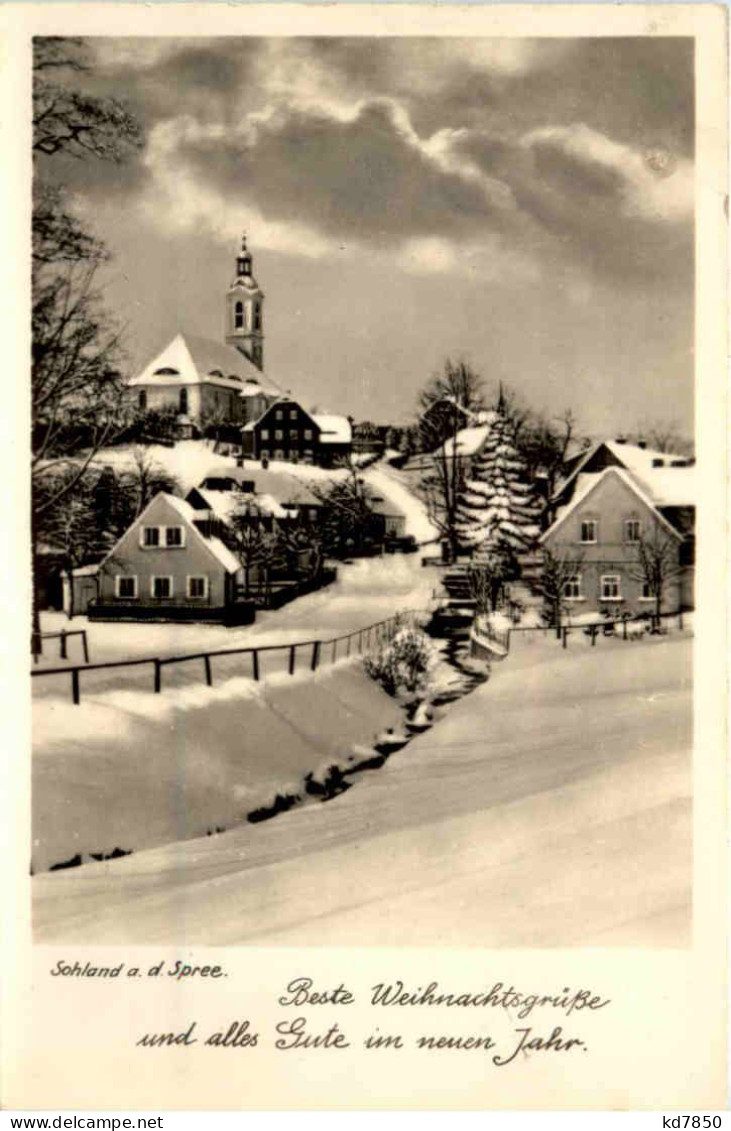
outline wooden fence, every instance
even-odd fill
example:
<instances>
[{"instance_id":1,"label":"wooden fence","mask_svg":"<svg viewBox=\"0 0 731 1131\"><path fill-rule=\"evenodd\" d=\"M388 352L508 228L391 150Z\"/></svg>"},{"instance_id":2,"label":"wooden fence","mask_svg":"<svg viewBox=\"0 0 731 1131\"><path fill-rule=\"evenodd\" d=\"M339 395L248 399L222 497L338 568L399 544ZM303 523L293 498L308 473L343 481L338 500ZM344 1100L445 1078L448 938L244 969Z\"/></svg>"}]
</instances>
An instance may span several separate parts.
<instances>
[{"instance_id":1,"label":"wooden fence","mask_svg":"<svg viewBox=\"0 0 731 1131\"><path fill-rule=\"evenodd\" d=\"M652 613L612 618L601 618L596 621L570 625L551 626L547 625L533 626L516 625L501 630L497 629L488 622L483 622L471 632L471 636L478 644L486 641L497 646L503 654L509 653L512 634L538 632L545 634L554 634L564 649L568 644L568 638L573 633L581 632L590 637L592 647L596 645L597 638L601 635L621 636L625 641L633 634L628 625L647 624L651 633L660 631L662 621L677 618L678 628L682 630L684 625L684 614L682 610L672 613ZM621 626L621 631L617 633L616 626Z\"/></svg>"},{"instance_id":2,"label":"wooden fence","mask_svg":"<svg viewBox=\"0 0 731 1131\"><path fill-rule=\"evenodd\" d=\"M250 675L254 681L259 681L261 669L260 658L261 654L280 653L286 658L286 669L293 676L298 666L314 672L323 664L379 648L392 640L398 627L413 623L428 610L408 610L347 634L328 639L316 639L285 644L256 646L198 652L168 657L151 657L31 671L31 678L42 678L66 673L70 676L72 702L77 705L81 702L81 673L148 665L152 667L153 691L160 694L163 683L163 669L170 666L198 661L203 665L203 679L208 686L212 686L213 678L211 659L218 656L251 656Z\"/></svg>"},{"instance_id":3,"label":"wooden fence","mask_svg":"<svg viewBox=\"0 0 731 1131\"><path fill-rule=\"evenodd\" d=\"M70 637L79 636L81 637L82 646L85 664L89 664L89 654L87 637L87 633L85 629L75 630L62 630L57 633L45 633L35 634L32 641L32 645L37 645L33 649L33 655L34 663L38 662L41 651L37 644L46 639L59 639L60 643L60 659L68 659L68 653L67 642Z\"/></svg>"}]
</instances>

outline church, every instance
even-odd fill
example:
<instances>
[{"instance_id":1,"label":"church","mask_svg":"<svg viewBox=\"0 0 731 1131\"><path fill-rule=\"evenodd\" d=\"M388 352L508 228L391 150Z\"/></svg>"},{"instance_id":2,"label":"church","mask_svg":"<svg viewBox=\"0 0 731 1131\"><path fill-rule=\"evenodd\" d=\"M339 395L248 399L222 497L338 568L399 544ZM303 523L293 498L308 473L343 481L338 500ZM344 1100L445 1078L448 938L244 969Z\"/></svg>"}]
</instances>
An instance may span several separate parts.
<instances>
[{"instance_id":1,"label":"church","mask_svg":"<svg viewBox=\"0 0 731 1131\"><path fill-rule=\"evenodd\" d=\"M253 274L253 259L244 236L240 253L236 258L236 275L225 296L225 334L222 343L182 331L127 384L140 411L177 410L177 434L182 438L192 436L213 424L234 424L242 426L259 419L270 406L284 395L283 390L264 373L264 295Z\"/></svg>"}]
</instances>

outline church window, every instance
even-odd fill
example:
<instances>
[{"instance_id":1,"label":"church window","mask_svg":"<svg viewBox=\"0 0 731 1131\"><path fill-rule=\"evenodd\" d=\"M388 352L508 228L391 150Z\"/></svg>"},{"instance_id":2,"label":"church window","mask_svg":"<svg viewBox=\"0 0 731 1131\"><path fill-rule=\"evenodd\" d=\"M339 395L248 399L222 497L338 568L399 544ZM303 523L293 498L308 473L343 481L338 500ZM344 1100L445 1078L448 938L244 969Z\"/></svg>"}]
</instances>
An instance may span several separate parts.
<instances>
[{"instance_id":1,"label":"church window","mask_svg":"<svg viewBox=\"0 0 731 1131\"><path fill-rule=\"evenodd\" d=\"M178 370L174 368L170 367L163 367L154 371L154 376L181 376Z\"/></svg>"},{"instance_id":2,"label":"church window","mask_svg":"<svg viewBox=\"0 0 731 1131\"><path fill-rule=\"evenodd\" d=\"M138 403L140 410L145 411L147 408L147 393L144 389L139 392Z\"/></svg>"},{"instance_id":3,"label":"church window","mask_svg":"<svg viewBox=\"0 0 731 1131\"><path fill-rule=\"evenodd\" d=\"M179 410L181 414L187 414L188 410L188 390L184 388L180 390L179 405Z\"/></svg>"},{"instance_id":4,"label":"church window","mask_svg":"<svg viewBox=\"0 0 731 1131\"><path fill-rule=\"evenodd\" d=\"M254 331L261 331L261 307L258 303L254 305Z\"/></svg>"},{"instance_id":5,"label":"church window","mask_svg":"<svg viewBox=\"0 0 731 1131\"><path fill-rule=\"evenodd\" d=\"M237 301L235 305L235 329L243 329L244 325L244 307L242 301Z\"/></svg>"}]
</instances>

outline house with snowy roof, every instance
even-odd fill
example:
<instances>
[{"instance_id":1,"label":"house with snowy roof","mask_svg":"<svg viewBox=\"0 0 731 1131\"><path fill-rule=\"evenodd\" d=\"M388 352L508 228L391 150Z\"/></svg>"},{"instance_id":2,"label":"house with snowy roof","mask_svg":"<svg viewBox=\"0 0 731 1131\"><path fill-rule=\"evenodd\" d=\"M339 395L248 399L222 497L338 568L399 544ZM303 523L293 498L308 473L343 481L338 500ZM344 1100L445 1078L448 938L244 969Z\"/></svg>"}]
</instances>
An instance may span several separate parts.
<instances>
[{"instance_id":1,"label":"house with snowy roof","mask_svg":"<svg viewBox=\"0 0 731 1131\"><path fill-rule=\"evenodd\" d=\"M91 620L144 620L209 621L233 624L249 623L254 617L253 604L238 600L242 571L240 562L219 538L206 529L199 512L189 503L168 493L159 492L122 536L98 568L98 597L88 605L87 613Z\"/></svg>"},{"instance_id":2,"label":"house with snowy roof","mask_svg":"<svg viewBox=\"0 0 731 1131\"><path fill-rule=\"evenodd\" d=\"M574 570L564 586L564 602L575 613L643 614L656 611L659 596L662 612L673 612L694 607L694 567L695 469L690 461L641 448L607 441L586 453L560 487L552 503L552 521L539 540L542 547L567 563L572 562Z\"/></svg>"},{"instance_id":3,"label":"house with snowy roof","mask_svg":"<svg viewBox=\"0 0 731 1131\"><path fill-rule=\"evenodd\" d=\"M173 409L177 412L178 434L183 437L192 435L213 421L240 425L257 419L284 392L264 371L263 293L253 275L253 260L244 238L241 251L236 260L236 276L225 296L225 340L221 342L186 332L179 333L128 382L130 397L140 412Z\"/></svg>"},{"instance_id":4,"label":"house with snowy roof","mask_svg":"<svg viewBox=\"0 0 731 1131\"><path fill-rule=\"evenodd\" d=\"M271 404L258 419L245 424L242 434L242 449L244 457L269 461L274 460L331 467L348 459L352 451L352 428L348 417L331 414L309 413L293 398L283 396Z\"/></svg>"}]
</instances>

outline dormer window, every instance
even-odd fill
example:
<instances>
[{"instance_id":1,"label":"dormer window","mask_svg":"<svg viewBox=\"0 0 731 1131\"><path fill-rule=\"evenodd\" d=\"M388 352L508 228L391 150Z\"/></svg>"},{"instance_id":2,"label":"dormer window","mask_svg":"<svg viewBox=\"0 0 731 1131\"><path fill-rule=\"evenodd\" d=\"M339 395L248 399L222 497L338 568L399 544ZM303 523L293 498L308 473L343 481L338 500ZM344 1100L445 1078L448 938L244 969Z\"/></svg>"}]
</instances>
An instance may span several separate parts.
<instances>
[{"instance_id":1,"label":"dormer window","mask_svg":"<svg viewBox=\"0 0 731 1131\"><path fill-rule=\"evenodd\" d=\"M181 376L178 370L174 368L170 367L163 367L154 371L154 376Z\"/></svg>"},{"instance_id":2,"label":"dormer window","mask_svg":"<svg viewBox=\"0 0 731 1131\"><path fill-rule=\"evenodd\" d=\"M221 378L225 377L221 370L217 369L212 369L209 373L209 377Z\"/></svg>"}]
</instances>

